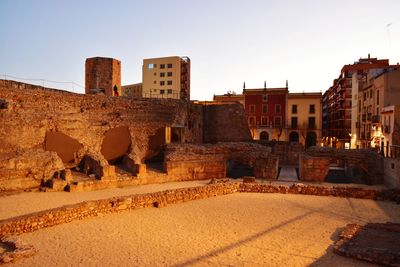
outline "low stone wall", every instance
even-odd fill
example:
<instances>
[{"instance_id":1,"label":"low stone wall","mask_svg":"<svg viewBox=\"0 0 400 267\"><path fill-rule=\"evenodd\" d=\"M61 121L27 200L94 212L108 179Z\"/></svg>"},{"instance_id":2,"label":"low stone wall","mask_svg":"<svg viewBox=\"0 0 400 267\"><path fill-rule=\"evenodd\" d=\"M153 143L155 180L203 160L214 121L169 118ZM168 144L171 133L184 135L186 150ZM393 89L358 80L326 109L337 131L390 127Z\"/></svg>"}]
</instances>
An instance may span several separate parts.
<instances>
[{"instance_id":1,"label":"low stone wall","mask_svg":"<svg viewBox=\"0 0 400 267\"><path fill-rule=\"evenodd\" d=\"M136 195L84 202L76 204L25 215L0 221L0 236L12 235L16 235L76 220L81 219L98 216L105 214L150 207L162 207L166 205L179 203L229 194L237 192L266 193L297 194L321 196L328 196L365 199L398 201L400 204L400 190L394 191L361 188L345 186L321 186L306 184L297 184L289 185L269 184L247 183L227 182L223 180L220 182L213 180L212 184L197 187L176 189L159 192Z\"/></svg>"},{"instance_id":2,"label":"low stone wall","mask_svg":"<svg viewBox=\"0 0 400 267\"><path fill-rule=\"evenodd\" d=\"M64 169L63 161L57 156L56 152L45 151L40 149L36 150L29 150L11 157L0 158L0 191L6 191L35 188L39 187L43 180L47 180L53 177L54 173Z\"/></svg>"},{"instance_id":3,"label":"low stone wall","mask_svg":"<svg viewBox=\"0 0 400 267\"><path fill-rule=\"evenodd\" d=\"M390 158L385 158L384 161L384 181L386 185L392 188L395 188L400 189L400 159Z\"/></svg>"},{"instance_id":4,"label":"low stone wall","mask_svg":"<svg viewBox=\"0 0 400 267\"><path fill-rule=\"evenodd\" d=\"M198 180L214 178L222 178L226 177L226 161L221 159L206 159L202 160L194 160L181 162L171 161L166 161L164 168L166 169L169 176L172 176L177 178L182 177L182 180Z\"/></svg>"},{"instance_id":5,"label":"low stone wall","mask_svg":"<svg viewBox=\"0 0 400 267\"><path fill-rule=\"evenodd\" d=\"M382 156L375 151L371 149L339 149L323 147L311 147L305 152L308 156L315 157L322 157L329 158L333 162L340 162L345 171L346 176L363 181L363 183L372 185L373 184L383 184L383 160Z\"/></svg>"},{"instance_id":6,"label":"low stone wall","mask_svg":"<svg viewBox=\"0 0 400 267\"><path fill-rule=\"evenodd\" d=\"M230 142L228 143L204 144L177 144L172 144L167 146L165 154L164 165L165 171L170 175L180 177L184 177L184 180L195 179L201 179L222 178L226 176L226 163L228 160L234 163L246 165L254 169L254 174L257 178L264 179L277 179L279 158L271 153L271 149L267 147L251 142Z\"/></svg>"},{"instance_id":7,"label":"low stone wall","mask_svg":"<svg viewBox=\"0 0 400 267\"><path fill-rule=\"evenodd\" d=\"M238 187L238 183L219 183L210 185L190 188L185 188L166 191L121 197L117 197L108 199L85 202L30 214L0 221L0 235L6 235L21 234L27 232L31 232L39 229L48 227L81 219L98 216L104 214L149 207L161 207L170 204L174 204L198 199L202 199L221 195L230 194L236 192Z\"/></svg>"},{"instance_id":8,"label":"low stone wall","mask_svg":"<svg viewBox=\"0 0 400 267\"><path fill-rule=\"evenodd\" d=\"M313 157L306 154L302 154L301 156L300 154L299 167L299 176L300 180L305 181L312 181L323 182L328 174L329 170L330 159L325 157Z\"/></svg>"}]
</instances>

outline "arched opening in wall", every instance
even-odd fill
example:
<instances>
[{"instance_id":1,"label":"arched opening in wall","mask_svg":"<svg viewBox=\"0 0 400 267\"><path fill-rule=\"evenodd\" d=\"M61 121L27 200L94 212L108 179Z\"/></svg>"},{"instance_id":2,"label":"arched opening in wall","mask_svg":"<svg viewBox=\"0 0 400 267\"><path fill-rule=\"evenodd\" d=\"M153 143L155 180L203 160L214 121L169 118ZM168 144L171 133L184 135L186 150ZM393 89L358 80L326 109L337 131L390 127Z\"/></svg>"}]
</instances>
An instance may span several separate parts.
<instances>
[{"instance_id":1,"label":"arched opening in wall","mask_svg":"<svg viewBox=\"0 0 400 267\"><path fill-rule=\"evenodd\" d=\"M149 136L148 143L148 150L146 154L146 157L145 162L148 169L155 169L159 171L163 171L163 163L164 157L165 145L167 142L167 133L170 130L164 127L163 127L158 129L154 135Z\"/></svg>"},{"instance_id":2,"label":"arched opening in wall","mask_svg":"<svg viewBox=\"0 0 400 267\"><path fill-rule=\"evenodd\" d=\"M289 142L292 143L298 143L299 141L299 135L296 131L292 131L289 135Z\"/></svg>"},{"instance_id":3,"label":"arched opening in wall","mask_svg":"<svg viewBox=\"0 0 400 267\"><path fill-rule=\"evenodd\" d=\"M64 163L73 163L75 158L75 154L84 146L77 141L77 140L63 133L59 132L46 132L45 143L44 142L45 150L50 151L55 151L60 158L61 158Z\"/></svg>"},{"instance_id":4,"label":"arched opening in wall","mask_svg":"<svg viewBox=\"0 0 400 267\"><path fill-rule=\"evenodd\" d=\"M315 146L317 141L317 137L315 133L316 132L308 132L306 136L305 145L305 147L306 149L312 146Z\"/></svg>"},{"instance_id":5,"label":"arched opening in wall","mask_svg":"<svg viewBox=\"0 0 400 267\"><path fill-rule=\"evenodd\" d=\"M268 132L264 131L263 130L260 134L260 135L259 139L262 140L267 141L269 140L269 136Z\"/></svg>"},{"instance_id":6,"label":"arched opening in wall","mask_svg":"<svg viewBox=\"0 0 400 267\"><path fill-rule=\"evenodd\" d=\"M245 176L254 176L254 169L250 164L234 160L227 160L226 165L226 176L230 178L241 178Z\"/></svg>"},{"instance_id":7,"label":"arched opening in wall","mask_svg":"<svg viewBox=\"0 0 400 267\"><path fill-rule=\"evenodd\" d=\"M131 136L128 127L124 126L113 128L106 132L102 142L101 151L102 154L109 163L109 164L116 165L122 164L123 157L130 151L131 145Z\"/></svg>"}]
</instances>

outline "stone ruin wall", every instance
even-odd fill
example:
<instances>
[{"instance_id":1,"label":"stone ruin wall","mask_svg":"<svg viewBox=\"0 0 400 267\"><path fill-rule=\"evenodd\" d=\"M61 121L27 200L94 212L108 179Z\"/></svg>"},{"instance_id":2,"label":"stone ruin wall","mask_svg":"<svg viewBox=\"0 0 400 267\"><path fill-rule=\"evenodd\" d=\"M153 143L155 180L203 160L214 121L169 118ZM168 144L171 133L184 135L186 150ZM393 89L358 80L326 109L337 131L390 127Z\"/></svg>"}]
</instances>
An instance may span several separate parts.
<instances>
[{"instance_id":1,"label":"stone ruin wall","mask_svg":"<svg viewBox=\"0 0 400 267\"><path fill-rule=\"evenodd\" d=\"M271 153L271 149L267 147L254 143L244 142L225 142L227 143L205 144L190 144L178 145L172 144L167 146L165 155L164 168L168 174L178 177L190 177L190 179L200 179L221 178L226 177L226 163L229 160L235 163L244 164L253 168L255 177L262 179L276 179L278 172L279 158Z\"/></svg>"},{"instance_id":2,"label":"stone ruin wall","mask_svg":"<svg viewBox=\"0 0 400 267\"><path fill-rule=\"evenodd\" d=\"M212 136L215 132L219 134L212 140L219 140L220 136L228 136L231 141L245 140L249 137L241 132L231 133L231 129L237 127L247 127L247 120L232 122L225 130L225 135L220 131L215 131L212 125L204 125L203 106L179 100L165 99L132 99L125 97L110 97L102 95L82 95L6 80L0 80L0 190L24 189L39 186L42 179L46 179L51 177L50 173L79 165L84 158L89 159L87 169L95 172L96 178L109 179L114 179L114 166L109 165L101 151L104 138L108 131L118 128L123 128L129 131L131 145L124 161L135 167L137 171L151 153L150 140L161 128L178 126L183 128L182 143L203 143L203 136ZM61 133L73 139L80 149L74 153L74 159L68 163L62 161L56 153L45 151L46 137L49 133ZM225 113L222 104L214 114ZM237 109L245 119L244 109L237 105ZM230 104L229 110L233 108Z\"/></svg>"},{"instance_id":3,"label":"stone ruin wall","mask_svg":"<svg viewBox=\"0 0 400 267\"><path fill-rule=\"evenodd\" d=\"M307 184L294 184L290 186L265 183L261 184L257 183L220 182L203 186L188 188L183 188L143 194L109 198L100 200L88 201L16 217L2 220L0 220L0 233L7 235L17 235L77 220L130 210L151 207L155 207L160 208L168 205L236 193L267 193L296 194L322 196L327 196L381 200L399 201L400 195L398 191L394 191L370 189L342 186L336 186L330 187Z\"/></svg>"},{"instance_id":4,"label":"stone ruin wall","mask_svg":"<svg viewBox=\"0 0 400 267\"><path fill-rule=\"evenodd\" d=\"M344 170L347 177L352 177L360 179L366 184L382 184L384 175L383 158L379 154L372 150L366 149L361 149L353 150L312 147L300 156L300 161L299 172L300 180L311 181L324 181L329 171L329 165L332 163L338 164L345 169Z\"/></svg>"}]
</instances>

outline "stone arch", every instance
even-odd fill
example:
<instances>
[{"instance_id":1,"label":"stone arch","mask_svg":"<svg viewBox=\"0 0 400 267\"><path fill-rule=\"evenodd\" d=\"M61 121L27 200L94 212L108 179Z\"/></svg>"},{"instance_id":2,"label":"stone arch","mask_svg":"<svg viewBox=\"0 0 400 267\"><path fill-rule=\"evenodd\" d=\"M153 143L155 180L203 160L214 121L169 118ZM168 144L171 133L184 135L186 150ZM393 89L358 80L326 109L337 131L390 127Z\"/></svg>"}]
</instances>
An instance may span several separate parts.
<instances>
[{"instance_id":1,"label":"stone arch","mask_svg":"<svg viewBox=\"0 0 400 267\"><path fill-rule=\"evenodd\" d=\"M292 143L298 143L299 141L299 135L296 131L292 131L289 135L289 142Z\"/></svg>"},{"instance_id":2,"label":"stone arch","mask_svg":"<svg viewBox=\"0 0 400 267\"><path fill-rule=\"evenodd\" d=\"M259 139L262 140L268 141L269 140L269 136L268 132L264 131L263 130L260 134L260 135Z\"/></svg>"},{"instance_id":3,"label":"stone arch","mask_svg":"<svg viewBox=\"0 0 400 267\"><path fill-rule=\"evenodd\" d=\"M308 132L306 136L305 145L306 148L313 146L315 146L317 142L317 136L315 132Z\"/></svg>"},{"instance_id":4,"label":"stone arch","mask_svg":"<svg viewBox=\"0 0 400 267\"><path fill-rule=\"evenodd\" d=\"M129 152L131 147L131 137L130 133L129 128L125 126L120 126L122 127L117 127L109 129L105 134L103 140L101 148L101 152L105 159L111 164L117 163L122 160L123 156Z\"/></svg>"},{"instance_id":5,"label":"stone arch","mask_svg":"<svg viewBox=\"0 0 400 267\"><path fill-rule=\"evenodd\" d=\"M84 146L73 138L61 132L46 132L44 147L46 151L55 151L60 158L61 158L64 163L71 163L74 161L76 153Z\"/></svg>"}]
</instances>

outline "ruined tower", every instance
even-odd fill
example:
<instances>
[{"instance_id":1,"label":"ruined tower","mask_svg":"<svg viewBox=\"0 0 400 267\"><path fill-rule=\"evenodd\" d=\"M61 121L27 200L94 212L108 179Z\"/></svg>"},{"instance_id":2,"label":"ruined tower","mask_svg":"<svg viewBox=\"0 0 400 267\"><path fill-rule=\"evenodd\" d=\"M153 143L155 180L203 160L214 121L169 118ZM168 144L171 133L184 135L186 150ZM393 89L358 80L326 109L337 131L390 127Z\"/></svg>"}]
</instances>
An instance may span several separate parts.
<instances>
[{"instance_id":1,"label":"ruined tower","mask_svg":"<svg viewBox=\"0 0 400 267\"><path fill-rule=\"evenodd\" d=\"M102 92L108 96L112 96L117 95L116 92L117 91L119 96L121 95L121 62L117 59L101 57L95 57L91 58L87 58L85 64L85 93L90 94ZM115 91L114 88L118 89Z\"/></svg>"}]
</instances>

